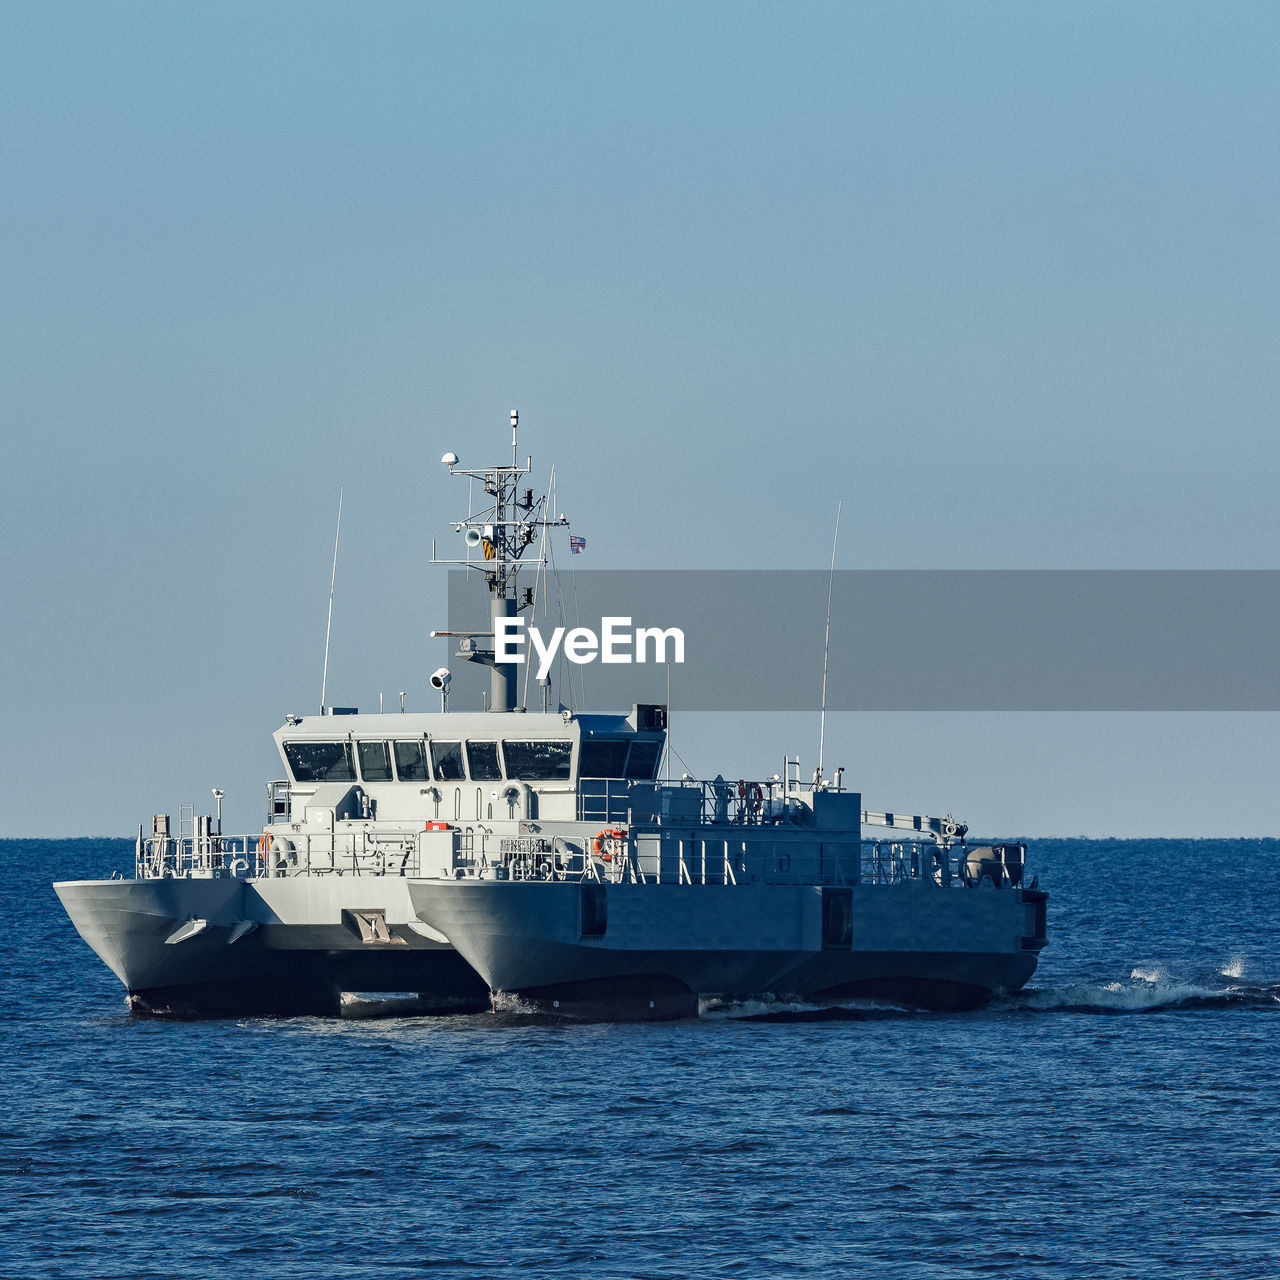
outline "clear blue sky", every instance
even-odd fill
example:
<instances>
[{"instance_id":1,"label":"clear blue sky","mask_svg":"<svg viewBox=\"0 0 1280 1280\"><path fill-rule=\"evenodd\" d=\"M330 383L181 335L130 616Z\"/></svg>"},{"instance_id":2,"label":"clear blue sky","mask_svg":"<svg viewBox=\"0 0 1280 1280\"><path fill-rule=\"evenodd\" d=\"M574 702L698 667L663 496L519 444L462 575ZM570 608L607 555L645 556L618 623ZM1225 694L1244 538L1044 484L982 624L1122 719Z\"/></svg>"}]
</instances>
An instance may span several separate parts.
<instances>
[{"instance_id":1,"label":"clear blue sky","mask_svg":"<svg viewBox=\"0 0 1280 1280\"><path fill-rule=\"evenodd\" d=\"M347 487L329 689L335 700L375 707L379 689L429 707L425 675L442 660L443 577L424 563L455 498L437 461L447 447L474 461L505 446L507 410L519 406L534 461L557 464L563 507L589 541L591 567L822 567L840 497L844 567L1280 568L1277 301L1280 297L1280 9L1271 4L98 4L4 5L0 12L0 380L3 643L0 833L125 834L150 813L225 787L230 825L256 827L281 715L317 704L336 490ZM951 809L983 830L1030 833L1270 834L1280 723L1268 714L1224 716L842 717L828 724L828 743L874 807ZM699 773L773 773L784 750L814 755L817 727L804 718L677 718L676 745Z\"/></svg>"}]
</instances>

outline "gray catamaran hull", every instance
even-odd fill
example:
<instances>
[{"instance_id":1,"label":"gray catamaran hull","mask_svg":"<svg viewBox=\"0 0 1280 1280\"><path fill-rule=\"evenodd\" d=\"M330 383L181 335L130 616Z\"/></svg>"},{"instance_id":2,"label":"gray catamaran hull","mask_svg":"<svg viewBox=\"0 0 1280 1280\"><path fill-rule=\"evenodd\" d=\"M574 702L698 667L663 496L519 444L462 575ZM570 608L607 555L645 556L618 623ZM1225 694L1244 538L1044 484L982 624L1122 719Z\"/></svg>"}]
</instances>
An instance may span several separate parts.
<instances>
[{"instance_id":1,"label":"gray catamaran hull","mask_svg":"<svg viewBox=\"0 0 1280 1280\"><path fill-rule=\"evenodd\" d=\"M529 1004L565 1015L667 1017L695 1012L700 998L876 999L924 1009L974 1008L1000 992L1016 991L1032 976L1044 938L1044 893L1027 889L946 889L930 885L854 886L566 884L414 881L409 888L419 918L448 937L496 993L511 993Z\"/></svg>"},{"instance_id":2,"label":"gray catamaran hull","mask_svg":"<svg viewBox=\"0 0 1280 1280\"><path fill-rule=\"evenodd\" d=\"M344 991L410 994L421 1011L457 1011L489 1008L488 987L441 935L423 926L412 913L404 879L397 877L362 877L358 891L345 876L246 880L231 878L60 882L53 886L78 932L123 983L135 1012L189 1016L332 1015L340 1011Z\"/></svg>"}]
</instances>

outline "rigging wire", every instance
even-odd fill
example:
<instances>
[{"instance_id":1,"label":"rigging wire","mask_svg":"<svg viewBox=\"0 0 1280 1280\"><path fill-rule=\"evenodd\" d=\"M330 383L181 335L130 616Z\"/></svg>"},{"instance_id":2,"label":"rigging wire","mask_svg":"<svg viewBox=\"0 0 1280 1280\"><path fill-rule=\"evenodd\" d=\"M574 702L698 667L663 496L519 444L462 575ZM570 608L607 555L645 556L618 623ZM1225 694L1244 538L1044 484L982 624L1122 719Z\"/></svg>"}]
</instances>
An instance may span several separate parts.
<instances>
[{"instance_id":1,"label":"rigging wire","mask_svg":"<svg viewBox=\"0 0 1280 1280\"><path fill-rule=\"evenodd\" d=\"M320 704L322 716L326 702L327 686L327 678L334 593L342 512L344 485L340 485L340 492L331 577L322 676L322 688Z\"/></svg>"},{"instance_id":2,"label":"rigging wire","mask_svg":"<svg viewBox=\"0 0 1280 1280\"><path fill-rule=\"evenodd\" d=\"M820 721L820 735L818 751L818 765L814 784L822 779L823 767L829 648L831 621L831 606L837 543L842 501L838 501L833 540L831 563L829 577L827 605Z\"/></svg>"},{"instance_id":3,"label":"rigging wire","mask_svg":"<svg viewBox=\"0 0 1280 1280\"><path fill-rule=\"evenodd\" d=\"M536 620L538 603L542 601L545 618L546 610L545 595L546 589L545 576L547 545L547 521L553 513L548 510L549 498L544 495L543 502L543 519L541 523L539 549L530 612L531 620ZM533 663L531 654L526 657L522 703L527 709L529 685ZM548 483L548 493L554 492L555 474L555 464L552 463Z\"/></svg>"}]
</instances>

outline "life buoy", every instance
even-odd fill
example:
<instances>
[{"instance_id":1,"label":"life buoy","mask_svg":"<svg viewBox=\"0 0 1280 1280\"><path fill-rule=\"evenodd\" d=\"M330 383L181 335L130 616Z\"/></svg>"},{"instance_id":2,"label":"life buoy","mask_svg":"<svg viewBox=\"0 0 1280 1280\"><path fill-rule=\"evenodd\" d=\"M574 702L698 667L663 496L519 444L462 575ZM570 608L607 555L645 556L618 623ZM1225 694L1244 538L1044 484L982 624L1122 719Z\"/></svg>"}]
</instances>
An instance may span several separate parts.
<instances>
[{"instance_id":1,"label":"life buoy","mask_svg":"<svg viewBox=\"0 0 1280 1280\"><path fill-rule=\"evenodd\" d=\"M592 840L592 853L602 861L609 862L613 861L613 854L608 846L611 841L625 839L627 834L626 829L601 829Z\"/></svg>"}]
</instances>

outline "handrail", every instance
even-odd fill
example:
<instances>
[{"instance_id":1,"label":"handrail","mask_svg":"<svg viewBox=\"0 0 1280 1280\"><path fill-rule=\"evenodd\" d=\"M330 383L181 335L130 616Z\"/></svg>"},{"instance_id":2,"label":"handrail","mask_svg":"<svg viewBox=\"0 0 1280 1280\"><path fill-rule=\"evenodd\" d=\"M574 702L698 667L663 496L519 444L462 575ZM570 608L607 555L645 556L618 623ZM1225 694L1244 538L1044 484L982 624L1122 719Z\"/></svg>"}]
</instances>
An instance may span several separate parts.
<instances>
[{"instance_id":1,"label":"handrail","mask_svg":"<svg viewBox=\"0 0 1280 1280\"><path fill-rule=\"evenodd\" d=\"M375 832L366 830L344 833L293 831L227 835L156 835L138 838L135 850L135 877L139 879L178 878L247 878L301 875L418 875L421 867L421 846L416 829L394 829Z\"/></svg>"},{"instance_id":2,"label":"handrail","mask_svg":"<svg viewBox=\"0 0 1280 1280\"><path fill-rule=\"evenodd\" d=\"M797 822L802 809L800 801L794 797L788 799L781 779L756 780L700 779L686 778L655 783L649 780L581 778L577 787L577 821L611 824L628 821L632 787L654 788L666 792L697 792L695 821L700 825L773 826Z\"/></svg>"},{"instance_id":3,"label":"handrail","mask_svg":"<svg viewBox=\"0 0 1280 1280\"><path fill-rule=\"evenodd\" d=\"M877 840L862 843L861 883L871 885L896 885L914 882L935 884L947 887L1014 887L1022 883L1027 845L1020 842L971 847L962 844L953 848L928 840L914 841Z\"/></svg>"},{"instance_id":4,"label":"handrail","mask_svg":"<svg viewBox=\"0 0 1280 1280\"><path fill-rule=\"evenodd\" d=\"M747 840L731 852L731 838L676 838L672 849L665 838L641 837L620 829L612 830L599 851L593 851L591 837L498 835L478 825L454 831L452 866L462 876L527 880L740 885L747 883L801 883L885 886L915 883L964 888L1008 888L1022 885L1026 846L1021 843L947 847L931 839L863 841L832 857L831 847L779 846L767 840L759 851ZM175 878L236 878L336 875L413 876L439 873L426 870L422 833L413 828L336 833L296 830L224 836L204 834L138 837L134 873L138 879Z\"/></svg>"}]
</instances>

